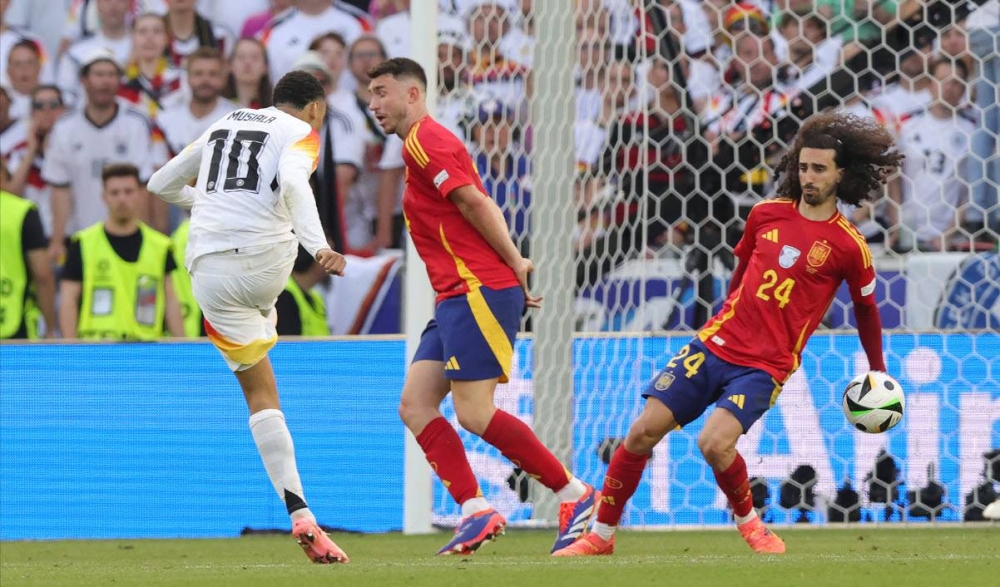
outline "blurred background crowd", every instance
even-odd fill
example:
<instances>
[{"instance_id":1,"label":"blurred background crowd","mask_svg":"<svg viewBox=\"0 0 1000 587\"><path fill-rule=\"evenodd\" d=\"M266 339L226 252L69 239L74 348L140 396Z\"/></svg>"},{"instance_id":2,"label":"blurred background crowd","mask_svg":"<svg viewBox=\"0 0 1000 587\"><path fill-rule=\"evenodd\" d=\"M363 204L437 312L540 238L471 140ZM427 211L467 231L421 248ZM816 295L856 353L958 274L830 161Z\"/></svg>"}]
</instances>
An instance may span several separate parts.
<instances>
[{"instance_id":1,"label":"blurred background crowd","mask_svg":"<svg viewBox=\"0 0 1000 587\"><path fill-rule=\"evenodd\" d=\"M0 0L0 148L3 207L5 281L0 316L0 338L46 336L137 339L200 335L202 326L184 269L185 214L147 195L142 185L151 173L230 110L269 107L272 84L290 70L308 70L327 88L329 107L313 186L326 233L335 249L372 263L366 287L332 286L304 255L278 303L279 333L314 335L360 331L365 318L352 309L344 325L341 308L371 305L372 284L390 281L404 242L401 197L404 177L401 140L384 134L368 109L367 70L388 58L410 53L410 0ZM750 206L774 191L773 169L802 118L821 107L841 108L891 128L907 158L902 169L870 205L843 209L880 256L994 249L1000 232L998 84L1000 80L1000 7L997 0L946 3L951 11L931 29L919 26L926 3L903 0L560 0L575 9L575 111L572 118L576 172L566 214L575 220L576 288L582 291L631 260L677 258L691 275L710 275L716 266L732 268L731 252ZM439 0L437 119L466 142L488 191L506 214L512 236L526 255L531 255L532 229L532 72L535 38L534 9L542 0ZM711 283L698 289L704 318L718 298Z\"/></svg>"}]
</instances>

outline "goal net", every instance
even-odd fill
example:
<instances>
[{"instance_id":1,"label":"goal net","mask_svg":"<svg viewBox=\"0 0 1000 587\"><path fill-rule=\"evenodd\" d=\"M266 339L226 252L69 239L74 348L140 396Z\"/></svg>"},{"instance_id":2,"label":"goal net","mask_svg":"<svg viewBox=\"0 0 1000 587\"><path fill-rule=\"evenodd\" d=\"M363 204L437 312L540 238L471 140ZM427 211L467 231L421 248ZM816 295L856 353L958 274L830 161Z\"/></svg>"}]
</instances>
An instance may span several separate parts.
<instances>
[{"instance_id":1,"label":"goal net","mask_svg":"<svg viewBox=\"0 0 1000 587\"><path fill-rule=\"evenodd\" d=\"M642 407L641 389L723 302L733 266L732 250L751 205L774 193L774 167L805 117L834 107L877 120L893 133L907 161L872 204L841 210L864 235L873 254L888 368L907 392L903 424L885 434L867 435L852 429L841 413L841 395L848 381L868 367L855 332L849 293L841 290L773 409L739 442L751 474L755 504L769 522L973 520L995 499L1000 475L1000 260L996 247L1000 229L997 92L1000 73L997 2L786 1L606 0L467 0L440 3L438 115L466 139L488 191L505 212L515 243L540 267L534 287L565 301L528 314L515 353L513 378L497 390L497 405L529 422L580 478L599 487L611 454ZM727 524L731 513L696 445L703 418L666 437L655 452L622 524L629 526ZM552 522L552 510L535 507L545 491L474 435L461 432L485 495L512 523ZM457 523L460 511L435 480L432 520L442 526ZM575 166L544 163L544 156L571 150ZM544 338L543 328L564 328L576 337ZM542 396L548 404L542 418L534 410ZM553 117L551 103L571 105ZM444 413L459 427L449 402Z\"/></svg>"}]
</instances>

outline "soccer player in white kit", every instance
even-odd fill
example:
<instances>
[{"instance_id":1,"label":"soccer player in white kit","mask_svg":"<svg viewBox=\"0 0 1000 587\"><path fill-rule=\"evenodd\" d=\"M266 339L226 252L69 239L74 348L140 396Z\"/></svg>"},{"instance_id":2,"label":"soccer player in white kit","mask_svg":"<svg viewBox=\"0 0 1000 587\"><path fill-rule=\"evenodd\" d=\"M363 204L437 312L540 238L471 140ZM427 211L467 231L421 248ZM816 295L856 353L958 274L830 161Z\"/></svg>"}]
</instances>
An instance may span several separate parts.
<instances>
[{"instance_id":1,"label":"soccer player in white kit","mask_svg":"<svg viewBox=\"0 0 1000 587\"><path fill-rule=\"evenodd\" d=\"M348 563L348 557L319 527L305 500L295 460L293 443L280 408L275 378L267 353L276 343L274 305L292 270L299 243L331 274L342 275L346 262L343 256L330 248L323 232L309 179L317 163L319 144L317 130L326 116L325 91L311 74L293 71L282 78L273 90L273 107L259 110L241 109L224 116L149 179L148 190L167 202L191 209L190 234L185 256L195 298L204 313L206 333L237 377L249 406L251 431L273 486L285 504L293 523L293 534L313 563Z\"/></svg>"}]
</instances>

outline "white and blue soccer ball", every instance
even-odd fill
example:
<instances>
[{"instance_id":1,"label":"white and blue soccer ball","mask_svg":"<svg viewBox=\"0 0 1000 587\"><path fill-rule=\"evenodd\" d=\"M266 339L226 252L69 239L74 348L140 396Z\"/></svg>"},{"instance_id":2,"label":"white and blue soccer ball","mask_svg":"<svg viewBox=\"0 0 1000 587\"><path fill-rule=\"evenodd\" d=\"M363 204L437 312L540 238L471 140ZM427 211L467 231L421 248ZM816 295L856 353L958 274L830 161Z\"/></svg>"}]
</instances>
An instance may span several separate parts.
<instances>
[{"instance_id":1,"label":"white and blue soccer ball","mask_svg":"<svg viewBox=\"0 0 1000 587\"><path fill-rule=\"evenodd\" d=\"M882 433L896 426L902 419L905 407L905 399L902 387L893 377L881 371L870 371L856 377L849 383L844 392L842 404L845 417L857 429L867 433Z\"/></svg>"}]
</instances>

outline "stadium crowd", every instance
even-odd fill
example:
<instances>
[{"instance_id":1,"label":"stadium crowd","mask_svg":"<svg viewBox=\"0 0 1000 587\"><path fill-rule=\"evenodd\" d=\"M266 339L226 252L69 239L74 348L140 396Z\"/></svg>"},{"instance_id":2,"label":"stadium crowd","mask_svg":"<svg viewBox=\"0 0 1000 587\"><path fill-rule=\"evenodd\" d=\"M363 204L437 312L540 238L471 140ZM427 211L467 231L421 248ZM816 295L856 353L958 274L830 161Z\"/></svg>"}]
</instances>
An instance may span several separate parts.
<instances>
[{"instance_id":1,"label":"stadium crowd","mask_svg":"<svg viewBox=\"0 0 1000 587\"><path fill-rule=\"evenodd\" d=\"M3 230L5 280L12 270L16 287L4 286L0 338L46 336L87 331L59 325L57 314L120 313L121 297L156 324L151 328L98 328L109 338L142 339L180 333L172 308L184 316L183 334L197 337L202 329L183 264L185 214L147 195L141 186L155 170L222 116L241 107L269 107L272 83L292 69L312 72L327 91L329 108L313 185L326 234L335 250L365 258L402 247L402 141L383 132L368 109L367 70L388 58L409 54L410 0L0 0L0 144ZM777 135L765 140L760 133L790 113L798 95L847 66L849 56L875 47L921 3L895 0L705 0L574 0L576 14L575 202L567 202L567 215L576 215L577 287L587 287L628 259L679 256L716 230L722 250L733 245L750 206L771 193L776 182L769 169L787 147ZM1000 1L986 0L968 15L895 55L898 67L886 75L864 76L840 107L890 127L907 157L902 171L873 205L843 210L879 253L991 249L1000 230L998 137L1000 133ZM536 35L531 0L440 0L438 36L439 84L436 118L467 143L487 189L504 211L513 237L524 253L530 253L532 60ZM327 334L323 277L304 255L278 304L279 334ZM150 275L158 286L146 288L97 279L131 272ZM167 258L146 256L155 232L172 237ZM103 224L107 238L85 236L87 228Z\"/></svg>"}]
</instances>

